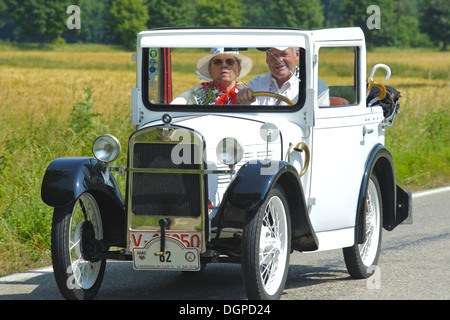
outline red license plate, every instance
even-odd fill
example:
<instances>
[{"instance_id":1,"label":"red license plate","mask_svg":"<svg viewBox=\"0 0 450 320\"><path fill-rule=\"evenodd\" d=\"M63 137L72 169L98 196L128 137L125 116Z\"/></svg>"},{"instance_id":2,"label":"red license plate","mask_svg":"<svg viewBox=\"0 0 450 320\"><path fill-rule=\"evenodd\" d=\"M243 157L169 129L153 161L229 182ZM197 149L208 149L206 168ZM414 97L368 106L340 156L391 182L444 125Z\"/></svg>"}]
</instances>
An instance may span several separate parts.
<instances>
[{"instance_id":1,"label":"red license plate","mask_svg":"<svg viewBox=\"0 0 450 320\"><path fill-rule=\"evenodd\" d=\"M202 244L202 233L198 231L190 231L166 230L165 236L169 238L174 238L183 243L186 248L197 248L201 250ZM145 246L149 241L157 237L161 236L160 230L129 230L129 250L131 251L135 248L141 248Z\"/></svg>"}]
</instances>

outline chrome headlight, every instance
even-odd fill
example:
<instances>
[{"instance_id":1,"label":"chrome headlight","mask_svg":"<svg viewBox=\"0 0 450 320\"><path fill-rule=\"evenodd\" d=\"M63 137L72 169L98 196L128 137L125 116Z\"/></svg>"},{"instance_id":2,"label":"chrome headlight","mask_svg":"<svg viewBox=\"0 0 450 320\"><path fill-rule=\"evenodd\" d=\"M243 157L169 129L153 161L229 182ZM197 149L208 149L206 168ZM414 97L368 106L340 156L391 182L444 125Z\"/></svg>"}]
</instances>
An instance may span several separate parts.
<instances>
[{"instance_id":1,"label":"chrome headlight","mask_svg":"<svg viewBox=\"0 0 450 320\"><path fill-rule=\"evenodd\" d=\"M220 162L224 164L229 166L234 165L240 161L244 155L244 151L242 145L234 138L227 137L221 140L217 146L216 150L216 154Z\"/></svg>"},{"instance_id":2,"label":"chrome headlight","mask_svg":"<svg viewBox=\"0 0 450 320\"><path fill-rule=\"evenodd\" d=\"M111 135L107 134L103 134L96 139L93 144L93 153L96 158L100 161L108 163L113 161L119 156L121 149L120 143L117 138Z\"/></svg>"}]
</instances>

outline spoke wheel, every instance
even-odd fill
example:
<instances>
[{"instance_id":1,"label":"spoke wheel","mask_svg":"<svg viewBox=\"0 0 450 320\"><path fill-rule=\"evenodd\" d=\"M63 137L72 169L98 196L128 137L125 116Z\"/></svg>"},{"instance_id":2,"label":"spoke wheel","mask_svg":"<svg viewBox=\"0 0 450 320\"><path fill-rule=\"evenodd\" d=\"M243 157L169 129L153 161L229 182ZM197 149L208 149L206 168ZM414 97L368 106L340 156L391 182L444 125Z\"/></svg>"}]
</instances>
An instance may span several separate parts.
<instances>
[{"instance_id":1,"label":"spoke wheel","mask_svg":"<svg viewBox=\"0 0 450 320\"><path fill-rule=\"evenodd\" d=\"M378 261L381 248L382 228L382 204L381 193L378 181L375 175L373 173L370 178L367 193L365 199L365 221L366 239L364 243L355 245L351 247L343 249L345 262L348 270L351 276L358 279L367 278L371 276L375 270L374 268Z\"/></svg>"},{"instance_id":2,"label":"spoke wheel","mask_svg":"<svg viewBox=\"0 0 450 320\"><path fill-rule=\"evenodd\" d=\"M94 197L88 193L84 193L72 204L68 206L60 208L55 208L54 212L52 228L52 257L54 273L56 281L62 295L67 299L85 300L94 298L100 287L103 278L106 262L106 260L96 260L93 258L96 248L96 241L103 239L103 232L101 216L97 203Z\"/></svg>"},{"instance_id":3,"label":"spoke wheel","mask_svg":"<svg viewBox=\"0 0 450 320\"><path fill-rule=\"evenodd\" d=\"M284 289L288 271L290 250L290 225L289 212L284 193L281 187L276 186L270 192L265 203L261 207L256 214L247 214L246 221L243 232L242 245L242 254L241 258L242 264L244 285L249 299L262 299L266 300L279 299Z\"/></svg>"}]
</instances>

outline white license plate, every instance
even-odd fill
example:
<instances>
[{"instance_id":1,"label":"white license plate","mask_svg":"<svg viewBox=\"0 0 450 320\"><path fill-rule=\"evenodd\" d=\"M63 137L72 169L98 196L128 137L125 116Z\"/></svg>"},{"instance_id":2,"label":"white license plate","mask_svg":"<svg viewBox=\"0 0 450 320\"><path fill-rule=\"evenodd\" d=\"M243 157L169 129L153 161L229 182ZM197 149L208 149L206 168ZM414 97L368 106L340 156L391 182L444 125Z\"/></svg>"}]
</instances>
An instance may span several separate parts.
<instances>
[{"instance_id":1,"label":"white license plate","mask_svg":"<svg viewBox=\"0 0 450 320\"><path fill-rule=\"evenodd\" d=\"M134 269L143 270L175 270L196 271L200 270L200 258L199 249L194 247L186 247L186 245L175 237L165 237L165 249L163 255L157 255L160 251L161 237L157 236L146 242L145 247L137 247L133 248L133 261Z\"/></svg>"}]
</instances>

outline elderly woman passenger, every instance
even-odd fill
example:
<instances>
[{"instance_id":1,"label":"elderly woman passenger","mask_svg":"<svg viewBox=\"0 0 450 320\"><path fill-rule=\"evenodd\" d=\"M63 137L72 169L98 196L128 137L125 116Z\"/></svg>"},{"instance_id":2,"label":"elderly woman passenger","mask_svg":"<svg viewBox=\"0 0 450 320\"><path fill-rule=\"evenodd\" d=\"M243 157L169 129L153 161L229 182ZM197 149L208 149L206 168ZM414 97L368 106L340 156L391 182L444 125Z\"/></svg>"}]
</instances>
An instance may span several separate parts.
<instances>
[{"instance_id":1,"label":"elderly woman passenger","mask_svg":"<svg viewBox=\"0 0 450 320\"><path fill-rule=\"evenodd\" d=\"M199 59L196 65L199 74L210 81L202 83L184 92L172 101L172 104L199 104L215 105L237 104L236 95L238 91L244 89L245 85L241 83L236 83L236 80L245 76L250 72L252 65L251 59L234 51L224 51L224 48L212 48L210 54Z\"/></svg>"}]
</instances>

